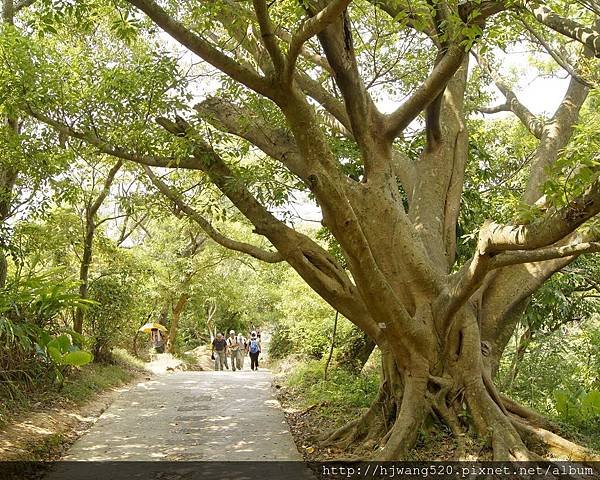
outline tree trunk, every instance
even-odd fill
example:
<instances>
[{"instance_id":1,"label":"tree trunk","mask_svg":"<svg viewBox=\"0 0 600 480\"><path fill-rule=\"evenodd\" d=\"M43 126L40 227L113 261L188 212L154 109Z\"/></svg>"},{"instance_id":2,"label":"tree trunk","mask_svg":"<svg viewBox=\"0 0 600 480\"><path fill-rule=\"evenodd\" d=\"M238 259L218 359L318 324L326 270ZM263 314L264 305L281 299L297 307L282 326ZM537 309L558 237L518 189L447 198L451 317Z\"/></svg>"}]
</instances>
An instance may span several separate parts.
<instances>
[{"instance_id":1,"label":"tree trunk","mask_svg":"<svg viewBox=\"0 0 600 480\"><path fill-rule=\"evenodd\" d=\"M88 299L89 281L89 272L92 261L94 236L96 226L92 215L90 214L89 209L86 209L86 219L83 254L80 266L79 281L80 281L79 294L80 298L84 299ZM75 332L82 334L83 330L84 312L83 307L77 307L75 314L74 324L73 328Z\"/></svg>"},{"instance_id":2,"label":"tree trunk","mask_svg":"<svg viewBox=\"0 0 600 480\"><path fill-rule=\"evenodd\" d=\"M169 353L173 353L174 351L179 319L189 299L189 294L183 292L179 298L173 309L170 328L166 346L166 351Z\"/></svg>"},{"instance_id":3,"label":"tree trunk","mask_svg":"<svg viewBox=\"0 0 600 480\"><path fill-rule=\"evenodd\" d=\"M453 327L445 342L439 343L431 360L415 357L407 361L394 343L385 341L381 345L383 378L378 395L369 409L358 419L322 438L323 444L332 444L342 448L361 444L361 453L377 460L399 460L407 458L407 454L414 445L425 420L430 417L447 425L456 438L459 445L457 456L462 452L461 445L468 430L472 429L492 448L494 460L530 460L538 458L524 443L505 404L484 367L483 360L487 350L482 347L474 312L464 308L460 313L460 319ZM526 424L532 418L521 418ZM524 412L513 406L512 411Z\"/></svg>"},{"instance_id":4,"label":"tree trunk","mask_svg":"<svg viewBox=\"0 0 600 480\"><path fill-rule=\"evenodd\" d=\"M86 204L85 211L85 220L84 247L80 269L80 282L79 294L82 299L88 299L89 279L88 281L90 267L92 262L94 236L96 228L102 222L96 223L96 216L102 204L110 192L110 188L115 178L123 163L123 160L117 160L109 171L105 180L102 191L98 195L93 202ZM81 334L83 330L84 311L81 307L77 307L74 322L74 331Z\"/></svg>"},{"instance_id":5,"label":"tree trunk","mask_svg":"<svg viewBox=\"0 0 600 480\"><path fill-rule=\"evenodd\" d=\"M12 169L6 169L0 173L0 221L2 226L0 228L0 234L2 235L6 234L4 226L9 214L13 188L16 180L16 171ZM6 256L6 253L9 242L9 238L0 238L0 289L5 288L8 271L8 264Z\"/></svg>"},{"instance_id":6,"label":"tree trunk","mask_svg":"<svg viewBox=\"0 0 600 480\"><path fill-rule=\"evenodd\" d=\"M0 170L0 235L5 234L4 225L10 214L13 191L17 178L18 172L15 168L8 166ZM8 271L8 264L6 254L6 249L9 243L7 238L0 238L0 289L5 288ZM13 0L3 0L2 9L2 23L5 25L14 25L14 4ZM19 120L16 116L9 116L1 120L8 126L8 130L11 134L18 135L20 131Z\"/></svg>"},{"instance_id":7,"label":"tree trunk","mask_svg":"<svg viewBox=\"0 0 600 480\"><path fill-rule=\"evenodd\" d=\"M1 290L5 287L7 278L8 270L8 263L3 249L1 250L0 251L0 290Z\"/></svg>"},{"instance_id":8,"label":"tree trunk","mask_svg":"<svg viewBox=\"0 0 600 480\"><path fill-rule=\"evenodd\" d=\"M6 235L5 224L10 214L14 187L16 183L18 173L16 169L9 167L3 169L0 173L0 235ZM9 238L0 238L0 289L5 288L8 271L8 264L6 250L9 244ZM18 126L15 119L8 119L8 124L12 132L18 135Z\"/></svg>"},{"instance_id":9,"label":"tree trunk","mask_svg":"<svg viewBox=\"0 0 600 480\"><path fill-rule=\"evenodd\" d=\"M328 377L328 371L330 363L332 358L335 345L339 313L336 311L332 333L331 340L330 348L327 360L325 365L324 372L324 380L326 381Z\"/></svg>"},{"instance_id":10,"label":"tree trunk","mask_svg":"<svg viewBox=\"0 0 600 480\"><path fill-rule=\"evenodd\" d=\"M364 332L354 325L349 338L342 346L340 351L337 355L336 361L338 366L356 374L360 373L368 360L376 345L374 341Z\"/></svg>"}]
</instances>

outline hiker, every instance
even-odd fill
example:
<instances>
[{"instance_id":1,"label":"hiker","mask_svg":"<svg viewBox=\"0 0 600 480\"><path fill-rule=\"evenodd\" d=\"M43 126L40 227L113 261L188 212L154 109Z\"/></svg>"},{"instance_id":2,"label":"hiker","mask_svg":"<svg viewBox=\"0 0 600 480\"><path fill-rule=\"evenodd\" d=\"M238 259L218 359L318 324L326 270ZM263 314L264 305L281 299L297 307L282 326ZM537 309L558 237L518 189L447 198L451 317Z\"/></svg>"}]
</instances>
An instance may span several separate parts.
<instances>
[{"instance_id":1,"label":"hiker","mask_svg":"<svg viewBox=\"0 0 600 480\"><path fill-rule=\"evenodd\" d=\"M252 330L248 350L249 350L249 354L251 361L251 370L258 371L258 362L259 354L261 353L260 340L257 336L256 332Z\"/></svg>"},{"instance_id":2,"label":"hiker","mask_svg":"<svg viewBox=\"0 0 600 480\"><path fill-rule=\"evenodd\" d=\"M241 332L237 334L237 341L240 347L239 348L240 370L242 370L244 366L244 361L245 357L248 353L248 343L246 337L245 338Z\"/></svg>"},{"instance_id":3,"label":"hiker","mask_svg":"<svg viewBox=\"0 0 600 480\"><path fill-rule=\"evenodd\" d=\"M227 370L229 370L228 357L228 353L227 351L224 357L224 365ZM220 334L224 341L226 341L226 336L221 332Z\"/></svg>"},{"instance_id":4,"label":"hiker","mask_svg":"<svg viewBox=\"0 0 600 480\"><path fill-rule=\"evenodd\" d=\"M151 331L151 343L155 353L164 353L164 342L162 334L160 330L156 328L152 328Z\"/></svg>"},{"instance_id":5,"label":"hiker","mask_svg":"<svg viewBox=\"0 0 600 480\"><path fill-rule=\"evenodd\" d=\"M231 330L227 339L227 347L230 354L231 361L232 371L241 370L241 360L240 358L241 354L240 345L234 330Z\"/></svg>"},{"instance_id":6,"label":"hiker","mask_svg":"<svg viewBox=\"0 0 600 480\"><path fill-rule=\"evenodd\" d=\"M216 337L212 343L212 355L210 355L214 358L215 364L214 369L222 371L226 360L227 350L227 342L223 337L222 333L217 333Z\"/></svg>"}]
</instances>

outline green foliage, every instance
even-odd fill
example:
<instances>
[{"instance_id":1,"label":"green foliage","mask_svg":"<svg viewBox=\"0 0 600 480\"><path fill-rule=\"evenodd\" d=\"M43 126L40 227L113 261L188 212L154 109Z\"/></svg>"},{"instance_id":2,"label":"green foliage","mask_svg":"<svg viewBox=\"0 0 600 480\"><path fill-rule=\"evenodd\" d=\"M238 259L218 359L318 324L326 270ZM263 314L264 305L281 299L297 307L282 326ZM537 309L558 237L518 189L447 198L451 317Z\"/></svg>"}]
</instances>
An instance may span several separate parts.
<instances>
[{"instance_id":1,"label":"green foliage","mask_svg":"<svg viewBox=\"0 0 600 480\"><path fill-rule=\"evenodd\" d=\"M552 331L553 319L542 325L529 345L527 354L519 364L518 374L507 390L508 394L562 423L575 434L585 436L596 448L600 448L597 442L597 432L600 425L600 414L598 402L600 386L600 319L595 313L590 319L562 324ZM510 371L510 363L514 354L514 348L512 341L504 358L500 374L501 379Z\"/></svg>"},{"instance_id":2,"label":"green foliage","mask_svg":"<svg viewBox=\"0 0 600 480\"><path fill-rule=\"evenodd\" d=\"M295 394L299 396L306 405L328 402L337 410L342 410L346 408L361 408L370 406L377 393L379 386L379 376L375 373L353 375L343 369L330 368L327 381L323 379L324 373L324 362L313 360L298 366L287 380L288 386L292 388Z\"/></svg>"},{"instance_id":3,"label":"green foliage","mask_svg":"<svg viewBox=\"0 0 600 480\"><path fill-rule=\"evenodd\" d=\"M131 284L126 276L108 275L97 279L90 285L90 297L94 299L96 304L88 310L86 317L86 329L89 333L94 356L99 360L105 360L110 358L112 348L119 343L118 333L124 330L130 319L135 305L135 296L131 289Z\"/></svg>"},{"instance_id":4,"label":"green foliage","mask_svg":"<svg viewBox=\"0 0 600 480\"><path fill-rule=\"evenodd\" d=\"M600 422L600 390L592 390L588 392L581 390L575 393L559 389L553 392L553 396L555 407L561 419L572 422L589 422L594 420Z\"/></svg>"},{"instance_id":5,"label":"green foliage","mask_svg":"<svg viewBox=\"0 0 600 480\"><path fill-rule=\"evenodd\" d=\"M4 293L0 298L0 315L9 319L16 319L40 327L48 327L56 317L68 309L76 307L86 308L94 303L83 299L75 292L78 283L69 279L61 279L61 275L65 273L63 269L53 269L38 275L29 275L25 277L17 277L9 284Z\"/></svg>"},{"instance_id":6,"label":"green foliage","mask_svg":"<svg viewBox=\"0 0 600 480\"><path fill-rule=\"evenodd\" d=\"M72 366L82 366L91 361L93 355L79 348L85 339L60 323L64 314L70 312L76 307L88 307L92 302L82 300L73 290L77 283L56 277L61 274L61 270L55 270L39 276L16 277L0 295L0 397L6 397L14 401L25 401L26 393L41 384L56 382L61 385L65 375Z\"/></svg>"},{"instance_id":7,"label":"green foliage","mask_svg":"<svg viewBox=\"0 0 600 480\"><path fill-rule=\"evenodd\" d=\"M330 349L335 312L332 308L319 297L293 272L289 270L286 272L286 288L279 300L277 307L280 315L273 332L269 354L275 358L282 358L290 352L314 359L320 359ZM347 340L352 331L352 324L340 315L336 337L336 345L341 345Z\"/></svg>"}]
</instances>

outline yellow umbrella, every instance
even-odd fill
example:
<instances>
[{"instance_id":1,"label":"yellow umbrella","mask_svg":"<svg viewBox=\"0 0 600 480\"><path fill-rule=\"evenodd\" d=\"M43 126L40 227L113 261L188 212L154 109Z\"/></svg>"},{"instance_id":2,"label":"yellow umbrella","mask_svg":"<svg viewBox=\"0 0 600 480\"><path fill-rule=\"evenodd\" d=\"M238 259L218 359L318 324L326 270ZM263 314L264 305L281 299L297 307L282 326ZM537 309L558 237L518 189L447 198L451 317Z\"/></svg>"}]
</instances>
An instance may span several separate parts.
<instances>
[{"instance_id":1,"label":"yellow umbrella","mask_svg":"<svg viewBox=\"0 0 600 480\"><path fill-rule=\"evenodd\" d=\"M157 329L162 331L166 333L167 329L164 325L157 323L147 323L138 329L142 332L148 333L153 329Z\"/></svg>"}]
</instances>

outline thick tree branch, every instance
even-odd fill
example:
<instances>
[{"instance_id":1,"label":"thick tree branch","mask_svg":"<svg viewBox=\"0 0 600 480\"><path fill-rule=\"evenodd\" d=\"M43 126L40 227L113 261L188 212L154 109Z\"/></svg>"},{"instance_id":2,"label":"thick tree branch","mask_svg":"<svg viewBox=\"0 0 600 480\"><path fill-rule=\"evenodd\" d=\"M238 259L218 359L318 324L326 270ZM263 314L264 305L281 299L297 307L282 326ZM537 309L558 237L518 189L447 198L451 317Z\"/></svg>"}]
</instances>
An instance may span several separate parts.
<instances>
[{"instance_id":1,"label":"thick tree branch","mask_svg":"<svg viewBox=\"0 0 600 480\"><path fill-rule=\"evenodd\" d=\"M198 161L192 157L160 157L135 153L105 141L97 137L95 133L79 131L48 116L29 108L27 113L38 120L54 129L58 132L70 137L76 138L96 147L98 151L119 158L132 161L143 165L159 167L176 167L186 169L199 170Z\"/></svg>"},{"instance_id":2,"label":"thick tree branch","mask_svg":"<svg viewBox=\"0 0 600 480\"><path fill-rule=\"evenodd\" d=\"M537 262L586 254L600 252L600 242L582 242L567 245L543 248L531 251L530 250L505 252L492 258L490 264L490 269L494 269L516 264Z\"/></svg>"},{"instance_id":3,"label":"thick tree branch","mask_svg":"<svg viewBox=\"0 0 600 480\"><path fill-rule=\"evenodd\" d=\"M463 46L454 44L450 46L439 62L434 67L428 77L402 105L395 111L385 117L385 134L388 139L392 140L399 136L410 123L441 94L452 77L461 66L465 52Z\"/></svg>"},{"instance_id":4,"label":"thick tree branch","mask_svg":"<svg viewBox=\"0 0 600 480\"><path fill-rule=\"evenodd\" d=\"M571 77L567 91L559 106L552 117L545 122L539 144L535 151L531 164L531 171L523 198L527 204L533 204L539 200L541 193L541 187L548 176L548 167L557 160L561 150L567 145L571 137L572 131L579 118L579 113L589 93L589 89L576 79Z\"/></svg>"},{"instance_id":5,"label":"thick tree branch","mask_svg":"<svg viewBox=\"0 0 600 480\"><path fill-rule=\"evenodd\" d=\"M600 58L600 33L592 28L582 25L575 21L561 16L556 13L541 2L537 1L528 1L526 5L538 21L557 32L581 43L591 50L594 56Z\"/></svg>"},{"instance_id":6,"label":"thick tree branch","mask_svg":"<svg viewBox=\"0 0 600 480\"><path fill-rule=\"evenodd\" d=\"M353 42L351 25L348 12L345 12L320 32L318 36L334 74L334 78L344 100L345 107L350 123L350 128L362 154L367 173L371 166L371 161L376 157L374 139L380 136L382 132L382 116L377 109L364 84L358 68Z\"/></svg>"},{"instance_id":7,"label":"thick tree branch","mask_svg":"<svg viewBox=\"0 0 600 480\"><path fill-rule=\"evenodd\" d=\"M496 111L505 111L505 108L513 112L527 129L537 138L541 138L543 127L543 121L532 113L520 102L515 94L505 81L499 76L497 72L492 69L485 59L473 51L472 53L481 68L494 82L497 87L506 99L506 103L495 109L479 109L484 113L496 113Z\"/></svg>"},{"instance_id":8,"label":"thick tree branch","mask_svg":"<svg viewBox=\"0 0 600 480\"><path fill-rule=\"evenodd\" d=\"M110 188L113 182L116 175L122 166L123 164L123 160L119 158L110 170L105 180L102 190L95 200L89 207L88 213L92 218L98 211L100 207L110 192Z\"/></svg>"},{"instance_id":9,"label":"thick tree branch","mask_svg":"<svg viewBox=\"0 0 600 480\"><path fill-rule=\"evenodd\" d=\"M183 212L191 219L196 222L209 237L217 243L228 249L240 252L245 253L259 260L269 263L275 263L283 261L283 258L279 252L271 252L250 244L232 239L225 236L219 232L198 212L183 201L179 195L155 175L149 167L143 166L144 171L156 188L164 195L168 198Z\"/></svg>"},{"instance_id":10,"label":"thick tree branch","mask_svg":"<svg viewBox=\"0 0 600 480\"><path fill-rule=\"evenodd\" d=\"M540 219L526 225L504 226L490 222L480 231L479 254L494 254L509 250L532 250L547 246L557 242L574 231L582 224L596 215L600 212L600 181L596 180L586 191L585 193L560 209L552 210Z\"/></svg>"},{"instance_id":11,"label":"thick tree branch","mask_svg":"<svg viewBox=\"0 0 600 480\"><path fill-rule=\"evenodd\" d=\"M297 32L293 35L289 44L289 48L287 56L284 77L285 81L289 82L292 78L298 56L301 54L304 43L327 27L335 18L341 15L344 10L348 7L352 0L334 0L306 21Z\"/></svg>"},{"instance_id":12,"label":"thick tree branch","mask_svg":"<svg viewBox=\"0 0 600 480\"><path fill-rule=\"evenodd\" d=\"M249 69L221 52L208 42L187 28L180 22L169 15L165 10L152 0L126 0L131 4L137 7L152 19L159 27L184 46L204 60L240 83L271 99L273 93L271 84L256 72Z\"/></svg>"},{"instance_id":13,"label":"thick tree branch","mask_svg":"<svg viewBox=\"0 0 600 480\"><path fill-rule=\"evenodd\" d=\"M282 73L285 67L285 59L278 44L271 19L269 15L266 0L253 0L253 3L261 34L262 42L270 57L276 72L278 76Z\"/></svg>"},{"instance_id":14,"label":"thick tree branch","mask_svg":"<svg viewBox=\"0 0 600 480\"><path fill-rule=\"evenodd\" d=\"M287 166L290 170L301 178L306 177L305 166L294 139L286 130L275 128L259 115L241 106L235 105L219 98L212 97L194 106L195 110L207 121L217 128L224 130L247 140L267 154Z\"/></svg>"}]
</instances>

